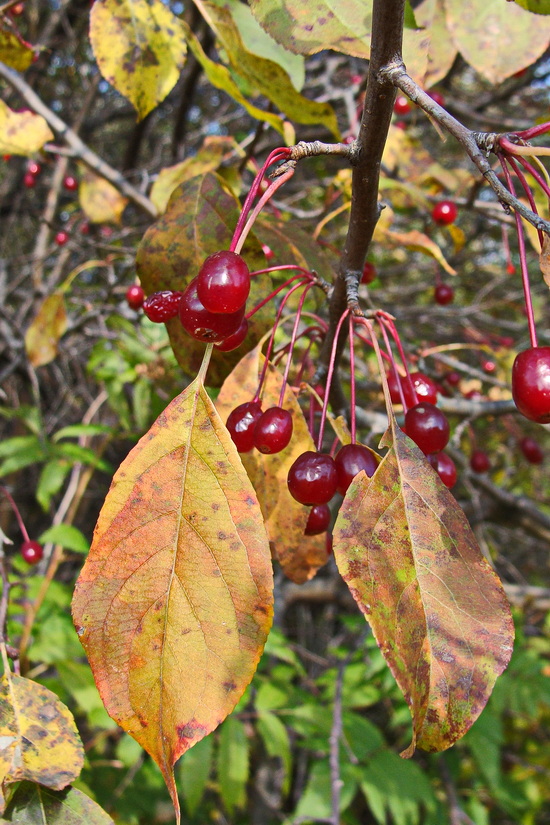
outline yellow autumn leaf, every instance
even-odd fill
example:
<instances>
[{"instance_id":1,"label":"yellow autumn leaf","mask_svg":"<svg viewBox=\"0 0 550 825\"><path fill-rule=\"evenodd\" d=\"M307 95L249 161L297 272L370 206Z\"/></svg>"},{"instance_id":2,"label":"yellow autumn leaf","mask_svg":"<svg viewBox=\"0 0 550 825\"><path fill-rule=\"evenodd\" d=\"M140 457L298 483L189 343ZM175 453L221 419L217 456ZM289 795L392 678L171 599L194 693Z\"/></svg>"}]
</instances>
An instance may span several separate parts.
<instances>
[{"instance_id":1,"label":"yellow autumn leaf","mask_svg":"<svg viewBox=\"0 0 550 825\"><path fill-rule=\"evenodd\" d=\"M20 72L24 71L32 64L35 53L30 44L23 40L16 31L6 28L0 24L0 61L6 65Z\"/></svg>"},{"instance_id":2,"label":"yellow autumn leaf","mask_svg":"<svg viewBox=\"0 0 550 825\"><path fill-rule=\"evenodd\" d=\"M25 347L29 360L33 367L42 366L51 362L58 355L58 345L59 341L67 329L67 318L64 297L59 291L46 297L40 307L36 316L27 330L25 337Z\"/></svg>"},{"instance_id":3,"label":"yellow autumn leaf","mask_svg":"<svg viewBox=\"0 0 550 825\"><path fill-rule=\"evenodd\" d=\"M111 183L88 170L84 174L79 187L79 198L81 206L87 217L93 223L120 223L122 214L128 201Z\"/></svg>"},{"instance_id":4,"label":"yellow autumn leaf","mask_svg":"<svg viewBox=\"0 0 550 825\"><path fill-rule=\"evenodd\" d=\"M31 156L40 150L46 142L53 140L54 136L43 117L30 111L16 112L10 109L4 102L0 100L0 154L13 154Z\"/></svg>"}]
</instances>

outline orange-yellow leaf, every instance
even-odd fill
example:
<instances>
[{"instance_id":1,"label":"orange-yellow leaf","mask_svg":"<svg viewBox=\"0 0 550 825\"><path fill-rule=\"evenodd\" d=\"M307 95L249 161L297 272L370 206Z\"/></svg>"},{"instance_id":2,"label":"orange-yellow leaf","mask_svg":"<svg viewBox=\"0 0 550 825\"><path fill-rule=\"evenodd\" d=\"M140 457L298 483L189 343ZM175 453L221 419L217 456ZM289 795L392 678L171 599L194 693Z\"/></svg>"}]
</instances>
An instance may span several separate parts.
<instances>
[{"instance_id":1,"label":"orange-yellow leaf","mask_svg":"<svg viewBox=\"0 0 550 825\"><path fill-rule=\"evenodd\" d=\"M39 151L47 141L53 140L54 136L43 117L28 111L19 113L11 110L4 102L0 100L0 154L16 154L26 156L32 155Z\"/></svg>"},{"instance_id":2,"label":"orange-yellow leaf","mask_svg":"<svg viewBox=\"0 0 550 825\"><path fill-rule=\"evenodd\" d=\"M36 315L25 335L25 347L31 364L35 367L42 366L51 362L58 355L58 345L59 341L67 329L67 319L64 296L61 292L57 292L45 298Z\"/></svg>"},{"instance_id":3,"label":"orange-yellow leaf","mask_svg":"<svg viewBox=\"0 0 550 825\"><path fill-rule=\"evenodd\" d=\"M23 72L32 64L35 53L31 45L22 39L18 32L2 26L0 22L0 61L19 72Z\"/></svg>"},{"instance_id":4,"label":"orange-yellow leaf","mask_svg":"<svg viewBox=\"0 0 550 825\"><path fill-rule=\"evenodd\" d=\"M76 586L73 607L74 622L87 653L101 695L109 714L151 754L161 769L177 807L172 765L186 750L217 727L233 708L253 676L272 622L272 572L268 541L258 501L229 435L198 377L189 387L172 402L127 457L115 475L98 520L90 553Z\"/></svg>"},{"instance_id":5,"label":"orange-yellow leaf","mask_svg":"<svg viewBox=\"0 0 550 825\"><path fill-rule=\"evenodd\" d=\"M413 442L398 428L393 418L391 429L384 438L389 449L371 480L362 472L352 483L341 507L334 531L334 553L338 568L371 626L382 652L408 702L413 720L413 741L403 756L411 756L416 746L432 752L447 749L468 730L485 706L497 677L509 663L513 642L513 626L509 606L498 577L480 551L462 510Z\"/></svg>"},{"instance_id":6,"label":"orange-yellow leaf","mask_svg":"<svg viewBox=\"0 0 550 825\"><path fill-rule=\"evenodd\" d=\"M80 774L84 757L82 745L71 713L55 694L43 686L30 680L7 671L2 677L0 684L0 812L4 812L4 797L8 784L27 779L57 790L64 788Z\"/></svg>"},{"instance_id":7,"label":"orange-yellow leaf","mask_svg":"<svg viewBox=\"0 0 550 825\"><path fill-rule=\"evenodd\" d=\"M388 230L384 233L387 240L398 246L404 246L409 249L420 252L434 258L449 274L456 275L456 271L446 260L440 247L425 234L417 230L412 230L408 232L396 232Z\"/></svg>"},{"instance_id":8,"label":"orange-yellow leaf","mask_svg":"<svg viewBox=\"0 0 550 825\"><path fill-rule=\"evenodd\" d=\"M110 182L88 170L83 174L79 188L79 198L81 206L88 219L93 223L120 223L122 215L128 201Z\"/></svg>"},{"instance_id":9,"label":"orange-yellow leaf","mask_svg":"<svg viewBox=\"0 0 550 825\"><path fill-rule=\"evenodd\" d=\"M266 526L273 551L286 576L296 583L302 583L312 578L320 567L326 563L327 556L325 536L305 536L304 532L310 510L295 501L288 491L287 482L288 470L299 454L315 447L300 407L294 393L286 388L283 406L290 411L293 417L293 436L287 448L276 455L263 455L255 450L240 456L257 492L266 521ZM224 422L232 410L241 403L251 400L257 388L259 372L264 359L260 352L261 344L243 358L226 379L217 398L216 405ZM283 375L270 364L262 395L262 406L264 410L278 404Z\"/></svg>"}]
</instances>

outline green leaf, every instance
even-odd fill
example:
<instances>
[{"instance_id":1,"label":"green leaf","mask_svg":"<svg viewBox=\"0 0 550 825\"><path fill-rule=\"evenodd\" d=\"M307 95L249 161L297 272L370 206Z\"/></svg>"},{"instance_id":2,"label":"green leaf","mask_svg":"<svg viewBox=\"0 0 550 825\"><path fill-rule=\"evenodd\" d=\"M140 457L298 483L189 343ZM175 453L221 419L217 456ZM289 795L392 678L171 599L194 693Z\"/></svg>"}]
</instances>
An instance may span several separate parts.
<instances>
[{"instance_id":1,"label":"green leaf","mask_svg":"<svg viewBox=\"0 0 550 825\"><path fill-rule=\"evenodd\" d=\"M176 84L185 61L186 45L183 23L159 0L95 0L90 15L90 39L96 60L104 78L132 103L141 120L163 100Z\"/></svg>"},{"instance_id":2,"label":"green leaf","mask_svg":"<svg viewBox=\"0 0 550 825\"><path fill-rule=\"evenodd\" d=\"M246 786L249 774L249 745L244 725L241 721L232 716L225 720L220 730L220 735L217 765L217 772L220 785L220 794L223 802L228 811L232 815L236 809L244 809L246 802Z\"/></svg>"},{"instance_id":3,"label":"green leaf","mask_svg":"<svg viewBox=\"0 0 550 825\"><path fill-rule=\"evenodd\" d=\"M89 543L81 531L72 525L64 524L54 525L43 532L39 538L40 543L52 542L79 553L87 553L89 549Z\"/></svg>"},{"instance_id":4,"label":"green leaf","mask_svg":"<svg viewBox=\"0 0 550 825\"><path fill-rule=\"evenodd\" d=\"M550 0L514 0L518 5L527 10L534 13L539 14L546 15L550 14Z\"/></svg>"},{"instance_id":5,"label":"green leaf","mask_svg":"<svg viewBox=\"0 0 550 825\"><path fill-rule=\"evenodd\" d=\"M269 756L280 758L284 769L284 777L282 785L283 794L289 791L292 766L292 754L289 736L286 728L282 721L275 715L267 711L261 711L258 716L256 727L263 741L265 749Z\"/></svg>"},{"instance_id":6,"label":"green leaf","mask_svg":"<svg viewBox=\"0 0 550 825\"><path fill-rule=\"evenodd\" d=\"M18 419L22 421L28 429L36 435L40 434L42 427L40 412L36 406L22 405L16 408L11 408L0 406L0 416L8 420Z\"/></svg>"},{"instance_id":7,"label":"green leaf","mask_svg":"<svg viewBox=\"0 0 550 825\"><path fill-rule=\"evenodd\" d=\"M17 455L25 452L30 449L35 450L38 448L42 450L42 443L36 436L32 435L33 436L15 436L0 442L0 458Z\"/></svg>"},{"instance_id":8,"label":"green leaf","mask_svg":"<svg viewBox=\"0 0 550 825\"><path fill-rule=\"evenodd\" d=\"M68 788L62 791L55 791L30 782L22 782L15 792L5 813L5 817L1 822L14 823L21 825L114 825L113 821L99 805L79 790L72 788Z\"/></svg>"},{"instance_id":9,"label":"green leaf","mask_svg":"<svg viewBox=\"0 0 550 825\"><path fill-rule=\"evenodd\" d=\"M178 765L177 774L186 808L190 816L194 815L203 797L212 768L213 758L213 736L208 736L201 740L189 751L183 755Z\"/></svg>"},{"instance_id":10,"label":"green leaf","mask_svg":"<svg viewBox=\"0 0 550 825\"><path fill-rule=\"evenodd\" d=\"M52 437L52 442L56 443L64 438L78 438L82 436L93 436L108 433L113 430L109 427L104 425L84 424L77 424L64 427L57 431Z\"/></svg>"},{"instance_id":11,"label":"green leaf","mask_svg":"<svg viewBox=\"0 0 550 825\"><path fill-rule=\"evenodd\" d=\"M405 4L404 19L404 24L405 28L414 29L419 28L418 24L416 20L414 11L412 6L410 0L406 0Z\"/></svg>"},{"instance_id":12,"label":"green leaf","mask_svg":"<svg viewBox=\"0 0 550 825\"><path fill-rule=\"evenodd\" d=\"M330 768L327 759L315 762L309 776L307 784L294 813L293 820L304 818L313 822L317 819L330 819L332 815L331 784ZM357 790L357 771L356 767L344 762L340 767L340 779L342 783L340 798L340 812L345 811L352 802Z\"/></svg>"},{"instance_id":13,"label":"green leaf","mask_svg":"<svg viewBox=\"0 0 550 825\"><path fill-rule=\"evenodd\" d=\"M97 455L93 449L70 442L63 442L56 445L56 454L67 457L108 473L112 473L112 465Z\"/></svg>"},{"instance_id":14,"label":"green leaf","mask_svg":"<svg viewBox=\"0 0 550 825\"><path fill-rule=\"evenodd\" d=\"M29 443L21 451L7 457L0 465L0 477L12 473L29 466L43 462L49 457L47 446L38 441L35 437L32 437L34 443ZM11 442L16 439L10 439Z\"/></svg>"},{"instance_id":15,"label":"green leaf","mask_svg":"<svg viewBox=\"0 0 550 825\"><path fill-rule=\"evenodd\" d=\"M35 494L37 500L45 512L47 512L51 503L52 497L59 492L67 476L71 469L71 463L67 460L59 460L55 459L45 464L40 474Z\"/></svg>"},{"instance_id":16,"label":"green leaf","mask_svg":"<svg viewBox=\"0 0 550 825\"><path fill-rule=\"evenodd\" d=\"M386 825L388 812L396 825L420 825L423 811L435 809L435 799L429 779L413 761L404 760L389 750L382 750L374 756L365 767L361 769L359 784L373 815L380 825Z\"/></svg>"},{"instance_id":17,"label":"green leaf","mask_svg":"<svg viewBox=\"0 0 550 825\"><path fill-rule=\"evenodd\" d=\"M363 761L372 754L384 746L384 739L379 729L365 717L351 711L344 711L343 716L343 729L345 738L350 749L353 754L359 761Z\"/></svg>"}]
</instances>

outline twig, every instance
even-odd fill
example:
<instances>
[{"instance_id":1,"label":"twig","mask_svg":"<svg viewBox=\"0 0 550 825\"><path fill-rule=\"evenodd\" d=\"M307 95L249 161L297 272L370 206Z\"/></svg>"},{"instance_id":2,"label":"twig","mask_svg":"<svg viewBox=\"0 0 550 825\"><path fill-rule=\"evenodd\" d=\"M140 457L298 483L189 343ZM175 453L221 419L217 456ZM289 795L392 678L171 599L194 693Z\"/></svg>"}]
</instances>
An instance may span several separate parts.
<instances>
[{"instance_id":1,"label":"twig","mask_svg":"<svg viewBox=\"0 0 550 825\"><path fill-rule=\"evenodd\" d=\"M150 200L133 186L117 171L91 150L64 121L51 111L25 81L17 73L0 62L0 77L4 78L21 96L33 111L43 117L54 132L71 147L75 155L88 167L115 186L119 191L153 218L158 217L158 210Z\"/></svg>"}]
</instances>

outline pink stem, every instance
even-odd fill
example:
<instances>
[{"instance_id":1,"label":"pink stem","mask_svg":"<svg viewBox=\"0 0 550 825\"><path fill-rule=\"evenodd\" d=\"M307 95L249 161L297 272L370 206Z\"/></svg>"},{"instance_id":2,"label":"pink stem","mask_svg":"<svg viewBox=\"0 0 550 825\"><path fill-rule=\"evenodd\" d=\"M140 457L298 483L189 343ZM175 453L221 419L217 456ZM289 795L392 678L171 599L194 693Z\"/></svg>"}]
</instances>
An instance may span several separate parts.
<instances>
[{"instance_id":1,"label":"pink stem","mask_svg":"<svg viewBox=\"0 0 550 825\"><path fill-rule=\"evenodd\" d=\"M330 394L330 390L334 368L338 341L340 332L342 325L350 310L346 308L339 321L336 330L333 342L327 377L320 425L317 448L320 452L322 445L324 430Z\"/></svg>"},{"instance_id":2,"label":"pink stem","mask_svg":"<svg viewBox=\"0 0 550 825\"><path fill-rule=\"evenodd\" d=\"M354 317L350 312L349 319L349 337L350 359L350 415L351 443L356 444L356 391L355 374L354 351L354 342L353 338L354 334Z\"/></svg>"},{"instance_id":3,"label":"pink stem","mask_svg":"<svg viewBox=\"0 0 550 825\"><path fill-rule=\"evenodd\" d=\"M514 157L507 157L507 160L517 177L528 199L533 212L538 215L538 209L531 189L523 172L519 167ZM539 229L537 231L541 248L542 250L543 242L543 232Z\"/></svg>"},{"instance_id":4,"label":"pink stem","mask_svg":"<svg viewBox=\"0 0 550 825\"><path fill-rule=\"evenodd\" d=\"M290 342L288 357L283 376L283 380L279 399L278 406L282 407L284 399L285 389L288 381L288 377L292 361L292 357L298 331L298 327L301 319L301 314L304 302L308 292L312 286L311 284L305 287L300 299L297 309Z\"/></svg>"},{"instance_id":5,"label":"pink stem","mask_svg":"<svg viewBox=\"0 0 550 825\"><path fill-rule=\"evenodd\" d=\"M311 276L311 271L306 269L306 268L295 265L289 265L284 265L274 266L263 269L257 270L250 272L250 276L253 277L260 274L264 274L272 272L282 271L287 270L293 270L298 271L302 274Z\"/></svg>"},{"instance_id":6,"label":"pink stem","mask_svg":"<svg viewBox=\"0 0 550 825\"><path fill-rule=\"evenodd\" d=\"M515 133L518 137L524 140L529 140L535 137L550 131L550 122L546 122L525 130L521 131Z\"/></svg>"},{"instance_id":7,"label":"pink stem","mask_svg":"<svg viewBox=\"0 0 550 825\"><path fill-rule=\"evenodd\" d=\"M278 293L288 286L294 281L298 279L302 279L304 277L300 274L298 274L289 279L282 284L273 291L265 298L251 310L245 315L247 320L267 303L273 299Z\"/></svg>"},{"instance_id":8,"label":"pink stem","mask_svg":"<svg viewBox=\"0 0 550 825\"><path fill-rule=\"evenodd\" d=\"M527 172L533 176L548 198L550 199L550 188L546 181L536 168L522 156L515 156L515 159L520 162Z\"/></svg>"},{"instance_id":9,"label":"pink stem","mask_svg":"<svg viewBox=\"0 0 550 825\"><path fill-rule=\"evenodd\" d=\"M385 325L385 319L381 317L377 318L391 364L391 367L395 376L399 395L401 403L405 413L407 410L407 405L402 384L401 379L395 360Z\"/></svg>"},{"instance_id":10,"label":"pink stem","mask_svg":"<svg viewBox=\"0 0 550 825\"><path fill-rule=\"evenodd\" d=\"M294 169L290 168L271 183L254 208L251 213L235 244L231 244L233 252L240 253L245 242L248 234L260 212L268 201L275 193L287 180L291 178L294 173Z\"/></svg>"},{"instance_id":11,"label":"pink stem","mask_svg":"<svg viewBox=\"0 0 550 825\"><path fill-rule=\"evenodd\" d=\"M26 528L22 518L19 510L13 498L9 492L4 486L0 486L0 490L5 496L8 500L10 504L18 522L21 532L25 541L29 541L29 535Z\"/></svg>"}]
</instances>

